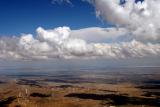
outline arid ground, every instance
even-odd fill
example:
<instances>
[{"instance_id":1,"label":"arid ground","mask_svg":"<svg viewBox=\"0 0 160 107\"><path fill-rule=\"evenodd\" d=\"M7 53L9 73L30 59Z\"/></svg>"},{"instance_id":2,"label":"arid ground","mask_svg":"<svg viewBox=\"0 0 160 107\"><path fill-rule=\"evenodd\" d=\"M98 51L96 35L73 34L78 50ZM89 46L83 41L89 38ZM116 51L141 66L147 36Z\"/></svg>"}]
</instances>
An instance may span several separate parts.
<instances>
[{"instance_id":1,"label":"arid ground","mask_svg":"<svg viewBox=\"0 0 160 107\"><path fill-rule=\"evenodd\" d=\"M106 70L89 70L61 71L47 72L43 73L38 71L34 72L2 73L0 76L0 107L160 107L160 71L159 73L160 68L156 67L138 67L136 68L110 68ZM27 70L31 71L34 69L29 69Z\"/></svg>"}]
</instances>

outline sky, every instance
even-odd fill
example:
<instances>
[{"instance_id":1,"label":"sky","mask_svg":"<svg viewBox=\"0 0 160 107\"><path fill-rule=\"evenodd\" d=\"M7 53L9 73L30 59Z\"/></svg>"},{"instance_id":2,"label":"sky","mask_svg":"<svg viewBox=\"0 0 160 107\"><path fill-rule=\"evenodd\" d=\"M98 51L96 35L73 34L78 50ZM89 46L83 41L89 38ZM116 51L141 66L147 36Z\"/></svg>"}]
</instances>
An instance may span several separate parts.
<instances>
[{"instance_id":1,"label":"sky","mask_svg":"<svg viewBox=\"0 0 160 107\"><path fill-rule=\"evenodd\" d=\"M19 35L22 33L35 33L35 29L40 26L46 28L46 29L53 28L61 26L68 26L72 29L77 29L95 26L99 27L103 27L110 26L107 24L103 24L106 22L103 22L96 18L95 14L95 10L93 6L86 2L82 2L81 0L72 0L72 4L64 3L66 2L59 4L60 3L55 3L51 0L6 0L1 0L0 3L0 35L9 35L7 36L15 35Z\"/></svg>"},{"instance_id":2,"label":"sky","mask_svg":"<svg viewBox=\"0 0 160 107\"><path fill-rule=\"evenodd\" d=\"M129 62L130 65L134 64L135 65L139 64L145 66L145 65L149 66L160 65L159 60L160 56L160 25L159 21L160 17L160 1L156 0L87 0L41 0L37 1L33 0L1 0L0 5L0 60L6 60L10 59L17 60L53 60L57 59L68 60L74 60L84 62L81 60L94 60L98 63L103 60L107 61L106 62L114 65L113 61L114 62L125 63Z\"/></svg>"}]
</instances>

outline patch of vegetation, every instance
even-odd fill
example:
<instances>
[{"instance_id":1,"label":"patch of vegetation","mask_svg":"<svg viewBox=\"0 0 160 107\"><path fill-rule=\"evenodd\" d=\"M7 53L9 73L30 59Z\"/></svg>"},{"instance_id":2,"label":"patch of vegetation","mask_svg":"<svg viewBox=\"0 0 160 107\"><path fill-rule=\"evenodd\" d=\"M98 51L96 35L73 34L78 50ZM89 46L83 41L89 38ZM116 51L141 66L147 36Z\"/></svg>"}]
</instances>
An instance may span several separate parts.
<instances>
[{"instance_id":1,"label":"patch of vegetation","mask_svg":"<svg viewBox=\"0 0 160 107\"><path fill-rule=\"evenodd\" d=\"M98 100L106 101L106 106L107 104L120 105L125 105L129 104L136 105L144 105L155 106L159 107L160 105L160 101L159 99L147 98L133 97L129 97L124 95L108 94L100 95L102 94L94 94L78 93L72 93L65 96L66 97L71 97L83 99L87 99Z\"/></svg>"},{"instance_id":2,"label":"patch of vegetation","mask_svg":"<svg viewBox=\"0 0 160 107\"><path fill-rule=\"evenodd\" d=\"M16 98L17 97L12 96L10 97L9 97L5 99L0 100L0 107L8 107L8 105L12 103Z\"/></svg>"},{"instance_id":3,"label":"patch of vegetation","mask_svg":"<svg viewBox=\"0 0 160 107\"><path fill-rule=\"evenodd\" d=\"M47 94L37 93L31 93L30 96L33 97L41 97L42 98L47 97L51 97L51 94Z\"/></svg>"},{"instance_id":4,"label":"patch of vegetation","mask_svg":"<svg viewBox=\"0 0 160 107\"><path fill-rule=\"evenodd\" d=\"M71 85L62 85L58 86L55 87L59 88L69 88L74 86Z\"/></svg>"},{"instance_id":5,"label":"patch of vegetation","mask_svg":"<svg viewBox=\"0 0 160 107\"><path fill-rule=\"evenodd\" d=\"M21 79L16 83L20 85L25 85L34 86L41 87L41 85L35 80L29 80L25 79Z\"/></svg>"},{"instance_id":6,"label":"patch of vegetation","mask_svg":"<svg viewBox=\"0 0 160 107\"><path fill-rule=\"evenodd\" d=\"M144 91L145 93L142 95L146 97L150 97L155 96L155 97L160 98L160 92L156 92Z\"/></svg>"}]
</instances>

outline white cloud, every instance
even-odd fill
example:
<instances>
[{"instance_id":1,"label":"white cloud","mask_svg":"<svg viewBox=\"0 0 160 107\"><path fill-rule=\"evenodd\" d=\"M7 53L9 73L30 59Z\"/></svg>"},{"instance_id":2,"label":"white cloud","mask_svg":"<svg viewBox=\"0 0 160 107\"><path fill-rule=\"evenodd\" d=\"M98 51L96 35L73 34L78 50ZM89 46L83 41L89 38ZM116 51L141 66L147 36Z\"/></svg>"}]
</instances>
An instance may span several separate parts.
<instances>
[{"instance_id":1,"label":"white cloud","mask_svg":"<svg viewBox=\"0 0 160 107\"><path fill-rule=\"evenodd\" d=\"M94 34L94 31L95 32L103 37L106 33L107 40L109 38L114 38L113 35L114 35L116 39L117 35L114 34L116 30L112 28L107 29L97 28L91 28L85 29L74 31L70 30L70 28L66 27L61 27L49 30L46 30L40 27L37 30L37 35L34 39L32 34L27 34L23 35L19 38L1 38L0 41L0 57L3 58L10 58L31 59L38 59L59 58L93 58L98 57L113 58L117 58L138 57L142 57L146 56L159 55L160 53L160 46L159 44L155 44L147 43L147 44L134 40L126 42L114 43L106 43L86 42L88 41L85 41L91 37L90 34ZM79 36L83 34L86 36L85 38ZM90 30L86 33L87 31L83 33L83 31L88 30ZM93 35L92 39L93 37L97 38L97 37ZM89 38L87 38L87 34L88 36L89 34ZM111 34L112 36L108 35ZM76 36L78 35L79 37Z\"/></svg>"},{"instance_id":2,"label":"white cloud","mask_svg":"<svg viewBox=\"0 0 160 107\"><path fill-rule=\"evenodd\" d=\"M41 59L64 58L95 58L99 57L110 58L122 58L139 57L143 57L160 56L160 43L159 45L160 37L160 25L159 21L160 17L160 1L156 0L145 0L145 2L141 3L140 2L136 4L131 0L127 0L125 4L119 6L119 0L96 0L91 2L96 6L97 14L100 15L106 20L118 26L119 27L113 28L101 28L95 27L76 30L72 30L68 27L59 27L54 29L46 30L41 27L37 28L37 33L36 37L31 34L24 34L20 37L4 37L0 38L0 58L5 58L26 59Z\"/></svg>"},{"instance_id":3,"label":"white cloud","mask_svg":"<svg viewBox=\"0 0 160 107\"><path fill-rule=\"evenodd\" d=\"M117 39L124 37L122 36L128 37L126 36L128 32L126 29L122 28L105 28L93 27L89 27L91 28L87 28L76 30L72 30L71 35L73 37L74 37L78 38L83 39L90 43L97 43L102 42L100 43L113 42L119 40ZM125 39L127 39L126 37Z\"/></svg>"},{"instance_id":4,"label":"white cloud","mask_svg":"<svg viewBox=\"0 0 160 107\"><path fill-rule=\"evenodd\" d=\"M118 26L122 26L126 28L131 32L134 37L134 39L141 41L160 41L160 34L159 36L160 30L160 25L159 21L160 17L160 1L158 0L145 0L145 1L141 3L142 2L135 3L134 0L126 0L126 3L122 5L119 5L120 0L95 0L95 6L97 11L97 15L102 17L106 20Z\"/></svg>"}]
</instances>

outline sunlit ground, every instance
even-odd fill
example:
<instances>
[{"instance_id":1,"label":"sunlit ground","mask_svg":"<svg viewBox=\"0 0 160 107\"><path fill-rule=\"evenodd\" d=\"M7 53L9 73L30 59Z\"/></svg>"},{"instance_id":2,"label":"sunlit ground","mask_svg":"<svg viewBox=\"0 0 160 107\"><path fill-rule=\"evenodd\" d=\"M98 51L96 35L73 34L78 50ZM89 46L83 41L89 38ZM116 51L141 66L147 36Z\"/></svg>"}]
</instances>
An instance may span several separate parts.
<instances>
[{"instance_id":1,"label":"sunlit ground","mask_svg":"<svg viewBox=\"0 0 160 107\"><path fill-rule=\"evenodd\" d=\"M131 107L142 107L143 104L146 107L160 107L160 78L159 67L136 67L134 68L120 67L118 68L111 68L100 70L75 70L65 71L65 70L42 72L38 72L38 68L29 68L21 69L22 72L4 73L1 70L0 81L0 103L1 107L61 107L106 107L110 106ZM9 69L14 71L15 69Z\"/></svg>"}]
</instances>

